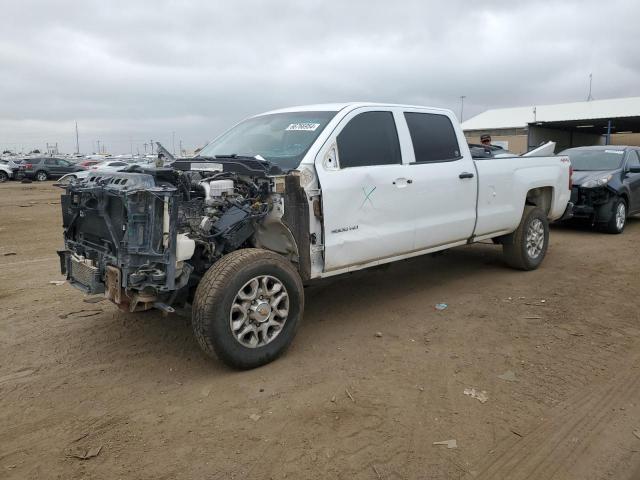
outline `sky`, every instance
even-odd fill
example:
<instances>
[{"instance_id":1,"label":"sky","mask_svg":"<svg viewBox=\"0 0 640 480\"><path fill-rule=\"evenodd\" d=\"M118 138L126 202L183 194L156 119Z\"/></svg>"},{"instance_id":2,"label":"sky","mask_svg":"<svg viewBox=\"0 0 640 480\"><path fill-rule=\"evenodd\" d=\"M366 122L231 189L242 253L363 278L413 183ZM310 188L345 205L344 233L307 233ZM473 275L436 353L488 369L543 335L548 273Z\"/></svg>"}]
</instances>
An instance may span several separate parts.
<instances>
[{"instance_id":1,"label":"sky","mask_svg":"<svg viewBox=\"0 0 640 480\"><path fill-rule=\"evenodd\" d=\"M123 1L113 0L2 0L2 26L0 30L0 149L27 150L57 143L61 151L75 151L75 121L78 126L81 153L97 151L97 141L111 153L143 153L149 140L160 141L169 149L200 147L241 119L263 111L294 105L349 101L393 102L450 108L459 116L464 95L464 120L489 108L580 101L588 96L589 76L592 72L594 99L640 96L640 2L632 0L542 2L510 0L458 1L396 0L392 1L176 0Z\"/></svg>"}]
</instances>

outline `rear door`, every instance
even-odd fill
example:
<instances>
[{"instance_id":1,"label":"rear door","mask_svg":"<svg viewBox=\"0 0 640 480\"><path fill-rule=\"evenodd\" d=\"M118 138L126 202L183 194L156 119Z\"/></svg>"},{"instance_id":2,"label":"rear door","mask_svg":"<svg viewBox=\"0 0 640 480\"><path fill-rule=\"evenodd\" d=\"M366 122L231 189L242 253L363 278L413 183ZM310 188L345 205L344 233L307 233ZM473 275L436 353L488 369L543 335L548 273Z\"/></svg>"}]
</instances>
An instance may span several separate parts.
<instances>
[{"instance_id":1,"label":"rear door","mask_svg":"<svg viewBox=\"0 0 640 480\"><path fill-rule=\"evenodd\" d=\"M629 211L634 213L640 210L640 173L632 173L628 171L631 166L640 166L640 150L631 150L628 154L626 165L627 170L624 181L627 184L630 191L630 200Z\"/></svg>"},{"instance_id":2,"label":"rear door","mask_svg":"<svg viewBox=\"0 0 640 480\"><path fill-rule=\"evenodd\" d=\"M325 271L346 268L395 256L411 251L414 247L413 239L415 211L407 200L407 193L411 185L407 175L408 166L402 164L402 156L393 108L367 107L353 110L342 120L320 150L316 158L316 167L322 192L325 256Z\"/></svg>"},{"instance_id":3,"label":"rear door","mask_svg":"<svg viewBox=\"0 0 640 480\"><path fill-rule=\"evenodd\" d=\"M476 220L477 176L474 163L470 156L465 156L460 145L466 140L456 132L453 123L454 119L446 112L438 110L406 109L401 114L413 147L408 156L408 177L413 181L407 200L418 208L413 221L415 229L415 249L425 249L466 240L472 236Z\"/></svg>"}]
</instances>

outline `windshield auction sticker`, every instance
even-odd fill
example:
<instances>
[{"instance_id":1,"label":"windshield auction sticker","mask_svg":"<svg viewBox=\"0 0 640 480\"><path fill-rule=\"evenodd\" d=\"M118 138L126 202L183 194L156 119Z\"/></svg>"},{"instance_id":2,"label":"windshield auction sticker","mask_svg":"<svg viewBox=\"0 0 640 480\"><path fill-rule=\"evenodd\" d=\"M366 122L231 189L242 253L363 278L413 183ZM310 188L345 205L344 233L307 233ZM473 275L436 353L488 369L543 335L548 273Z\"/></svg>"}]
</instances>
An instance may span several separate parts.
<instances>
[{"instance_id":1,"label":"windshield auction sticker","mask_svg":"<svg viewBox=\"0 0 640 480\"><path fill-rule=\"evenodd\" d=\"M321 125L318 123L291 123L286 129L286 131L314 131Z\"/></svg>"}]
</instances>

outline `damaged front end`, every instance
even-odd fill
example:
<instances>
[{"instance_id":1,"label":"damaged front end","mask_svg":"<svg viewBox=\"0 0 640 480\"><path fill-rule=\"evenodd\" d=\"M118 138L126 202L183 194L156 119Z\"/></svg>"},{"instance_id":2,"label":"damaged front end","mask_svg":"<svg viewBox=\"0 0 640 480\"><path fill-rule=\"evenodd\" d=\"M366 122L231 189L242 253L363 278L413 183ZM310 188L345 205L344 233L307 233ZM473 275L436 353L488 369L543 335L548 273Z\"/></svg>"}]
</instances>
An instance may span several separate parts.
<instances>
[{"instance_id":1,"label":"damaged front end","mask_svg":"<svg viewBox=\"0 0 640 480\"><path fill-rule=\"evenodd\" d=\"M574 221L584 220L593 224L607 222L613 213L613 205L617 197L617 192L605 185L591 188L586 188L574 185L572 189L571 201L574 205L572 211L572 217Z\"/></svg>"},{"instance_id":2,"label":"damaged front end","mask_svg":"<svg viewBox=\"0 0 640 480\"><path fill-rule=\"evenodd\" d=\"M93 174L83 182L69 185L61 200L62 207L65 249L59 252L62 272L72 285L89 294L103 293L122 308L133 312L156 307L167 310L174 294L187 284L193 267L178 257L193 249L192 240L184 239L179 244L177 230L178 203L181 195L177 187L150 174L140 173L112 173L107 175Z\"/></svg>"},{"instance_id":3,"label":"damaged front end","mask_svg":"<svg viewBox=\"0 0 640 480\"><path fill-rule=\"evenodd\" d=\"M157 308L171 313L174 307L191 301L200 279L211 266L226 254L238 249L250 247L264 248L281 254L297 265L304 279L309 277L309 242L308 209L304 192L296 175L273 172L265 162L233 159L225 162L193 161L176 161L171 167L153 168L134 167L125 172L95 174L63 186L62 205L65 249L59 252L62 272L71 284L88 294L103 294L121 308L131 312Z\"/></svg>"}]
</instances>

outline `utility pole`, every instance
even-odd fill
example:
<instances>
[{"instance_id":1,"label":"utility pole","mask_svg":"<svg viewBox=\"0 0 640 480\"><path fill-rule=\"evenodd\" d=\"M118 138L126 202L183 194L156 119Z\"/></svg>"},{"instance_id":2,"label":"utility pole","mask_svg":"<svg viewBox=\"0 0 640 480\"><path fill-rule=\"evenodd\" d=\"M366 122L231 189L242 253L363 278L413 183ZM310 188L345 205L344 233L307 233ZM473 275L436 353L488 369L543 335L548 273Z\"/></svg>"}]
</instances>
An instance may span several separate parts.
<instances>
[{"instance_id":1,"label":"utility pole","mask_svg":"<svg viewBox=\"0 0 640 480\"><path fill-rule=\"evenodd\" d=\"M76 154L79 154L79 142L78 129L78 125L76 120L75 124L76 142Z\"/></svg>"},{"instance_id":2,"label":"utility pole","mask_svg":"<svg viewBox=\"0 0 640 480\"><path fill-rule=\"evenodd\" d=\"M179 152L179 156L182 156L183 154L182 140L180 140L179 143L179 147L180 151Z\"/></svg>"},{"instance_id":3,"label":"utility pole","mask_svg":"<svg viewBox=\"0 0 640 480\"><path fill-rule=\"evenodd\" d=\"M150 153L153 154L153 140L151 139L149 144L150 146Z\"/></svg>"},{"instance_id":4,"label":"utility pole","mask_svg":"<svg viewBox=\"0 0 640 480\"><path fill-rule=\"evenodd\" d=\"M592 73L590 73L589 76L589 90L588 94L587 101L589 101L593 100L592 91Z\"/></svg>"},{"instance_id":5,"label":"utility pole","mask_svg":"<svg viewBox=\"0 0 640 480\"><path fill-rule=\"evenodd\" d=\"M175 131L172 131L172 153L175 157Z\"/></svg>"},{"instance_id":6,"label":"utility pole","mask_svg":"<svg viewBox=\"0 0 640 480\"><path fill-rule=\"evenodd\" d=\"M465 100L466 96L462 95L463 96L460 96L461 103L460 112L460 120L458 121L462 122L463 120L464 98Z\"/></svg>"},{"instance_id":7,"label":"utility pole","mask_svg":"<svg viewBox=\"0 0 640 480\"><path fill-rule=\"evenodd\" d=\"M96 140L97 144L97 153L99 154L101 153L100 148L100 140Z\"/></svg>"}]
</instances>

